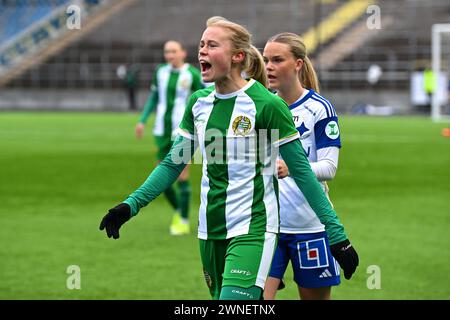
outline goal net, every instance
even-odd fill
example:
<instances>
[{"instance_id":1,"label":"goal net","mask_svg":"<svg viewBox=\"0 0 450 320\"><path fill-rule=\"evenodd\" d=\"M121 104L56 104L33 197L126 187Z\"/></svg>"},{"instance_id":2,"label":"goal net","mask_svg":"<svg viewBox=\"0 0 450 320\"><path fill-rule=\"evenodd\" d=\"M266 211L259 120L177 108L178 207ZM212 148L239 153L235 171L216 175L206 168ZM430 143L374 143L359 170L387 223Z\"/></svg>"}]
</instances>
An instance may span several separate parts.
<instances>
[{"instance_id":1,"label":"goal net","mask_svg":"<svg viewBox=\"0 0 450 320\"><path fill-rule=\"evenodd\" d=\"M435 83L434 87L434 91L431 97L431 116L434 121L450 120L450 103L449 99L450 95L450 86L449 82L450 76L450 24L434 24L432 27L432 69Z\"/></svg>"}]
</instances>

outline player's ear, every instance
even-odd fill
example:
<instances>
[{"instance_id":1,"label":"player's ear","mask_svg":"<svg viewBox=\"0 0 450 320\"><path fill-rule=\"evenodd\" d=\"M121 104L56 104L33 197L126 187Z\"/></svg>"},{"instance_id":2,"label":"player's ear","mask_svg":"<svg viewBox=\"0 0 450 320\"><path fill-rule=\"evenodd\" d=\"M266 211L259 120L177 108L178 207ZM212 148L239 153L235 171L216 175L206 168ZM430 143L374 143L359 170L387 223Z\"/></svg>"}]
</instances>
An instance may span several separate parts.
<instances>
[{"instance_id":1,"label":"player's ear","mask_svg":"<svg viewBox=\"0 0 450 320\"><path fill-rule=\"evenodd\" d=\"M300 71L303 67L304 62L303 59L297 59L296 62L296 67L295 67L297 72L301 72Z\"/></svg>"},{"instance_id":2,"label":"player's ear","mask_svg":"<svg viewBox=\"0 0 450 320\"><path fill-rule=\"evenodd\" d=\"M232 56L232 63L239 64L243 62L241 61L243 61L245 57L245 53L242 51L240 51L236 53Z\"/></svg>"}]
</instances>

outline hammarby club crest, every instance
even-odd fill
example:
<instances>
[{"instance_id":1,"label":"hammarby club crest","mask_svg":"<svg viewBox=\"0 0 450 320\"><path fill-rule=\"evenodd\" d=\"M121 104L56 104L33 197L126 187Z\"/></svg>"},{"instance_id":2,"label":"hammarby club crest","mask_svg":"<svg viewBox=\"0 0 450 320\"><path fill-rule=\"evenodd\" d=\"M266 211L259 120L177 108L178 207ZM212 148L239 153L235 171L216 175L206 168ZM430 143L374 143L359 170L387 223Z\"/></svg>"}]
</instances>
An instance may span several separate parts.
<instances>
[{"instance_id":1,"label":"hammarby club crest","mask_svg":"<svg viewBox=\"0 0 450 320\"><path fill-rule=\"evenodd\" d=\"M232 127L233 131L236 136L243 136L247 135L250 131L252 126L249 118L245 116L237 116L233 122Z\"/></svg>"}]
</instances>

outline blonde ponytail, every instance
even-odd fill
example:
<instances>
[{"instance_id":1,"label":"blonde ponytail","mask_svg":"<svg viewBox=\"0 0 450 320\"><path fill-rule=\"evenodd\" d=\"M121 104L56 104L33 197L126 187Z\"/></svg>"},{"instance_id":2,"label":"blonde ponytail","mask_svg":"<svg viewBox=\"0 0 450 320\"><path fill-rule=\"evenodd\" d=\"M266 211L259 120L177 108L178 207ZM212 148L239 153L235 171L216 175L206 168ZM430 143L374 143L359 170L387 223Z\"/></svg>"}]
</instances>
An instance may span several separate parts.
<instances>
[{"instance_id":1,"label":"blonde ponytail","mask_svg":"<svg viewBox=\"0 0 450 320\"><path fill-rule=\"evenodd\" d=\"M291 52L296 59L303 59L303 65L301 70L299 73L299 79L302 86L315 91L320 92L319 82L316 73L312 64L307 54L307 49L302 38L298 35L294 33L287 32L283 32L272 37L267 42L274 42L281 43L289 45Z\"/></svg>"},{"instance_id":2,"label":"blonde ponytail","mask_svg":"<svg viewBox=\"0 0 450 320\"><path fill-rule=\"evenodd\" d=\"M266 87L268 86L267 74L266 72L264 60L259 50L255 46L251 45L250 50L246 52L249 57L248 61L248 65L245 70L248 76L258 81Z\"/></svg>"},{"instance_id":3,"label":"blonde ponytail","mask_svg":"<svg viewBox=\"0 0 450 320\"><path fill-rule=\"evenodd\" d=\"M311 62L308 56L305 56L305 58L303 58L303 66L300 72L299 79L300 77L300 83L305 87L313 90L318 93L320 92L319 83L316 72L315 71Z\"/></svg>"}]
</instances>

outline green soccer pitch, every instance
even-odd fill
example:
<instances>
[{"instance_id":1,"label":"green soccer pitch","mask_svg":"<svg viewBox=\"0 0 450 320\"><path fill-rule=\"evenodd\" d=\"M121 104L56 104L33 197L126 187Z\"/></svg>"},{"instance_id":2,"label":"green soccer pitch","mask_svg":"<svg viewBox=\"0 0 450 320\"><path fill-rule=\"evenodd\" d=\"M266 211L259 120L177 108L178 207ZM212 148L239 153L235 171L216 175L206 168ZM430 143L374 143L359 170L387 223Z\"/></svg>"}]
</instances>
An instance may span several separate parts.
<instances>
[{"instance_id":1,"label":"green soccer pitch","mask_svg":"<svg viewBox=\"0 0 450 320\"><path fill-rule=\"evenodd\" d=\"M138 141L134 136L134 127L139 115L126 113L20 113L2 112L0 116L0 196L0 299L210 299L202 273L196 231L199 200L200 165L191 166L191 178L193 193L191 204L191 235L184 237L169 236L169 224L173 213L164 197L158 198L124 226L119 240L108 239L98 228L101 219L108 209L116 205L143 182L155 163L155 149L149 124L144 139ZM351 240L360 255L360 265L351 281L344 280L332 293L334 299L450 299L450 140L439 133L448 124L434 124L427 118L404 117L378 118L342 116L340 120L342 146L336 179L330 183L330 196ZM287 287L278 294L278 299L297 299L297 290L289 267L286 277ZM66 272L71 265L79 266L81 289L69 289L73 274ZM377 284L377 278L381 287L368 289ZM372 273L378 267L381 274Z\"/></svg>"}]
</instances>

